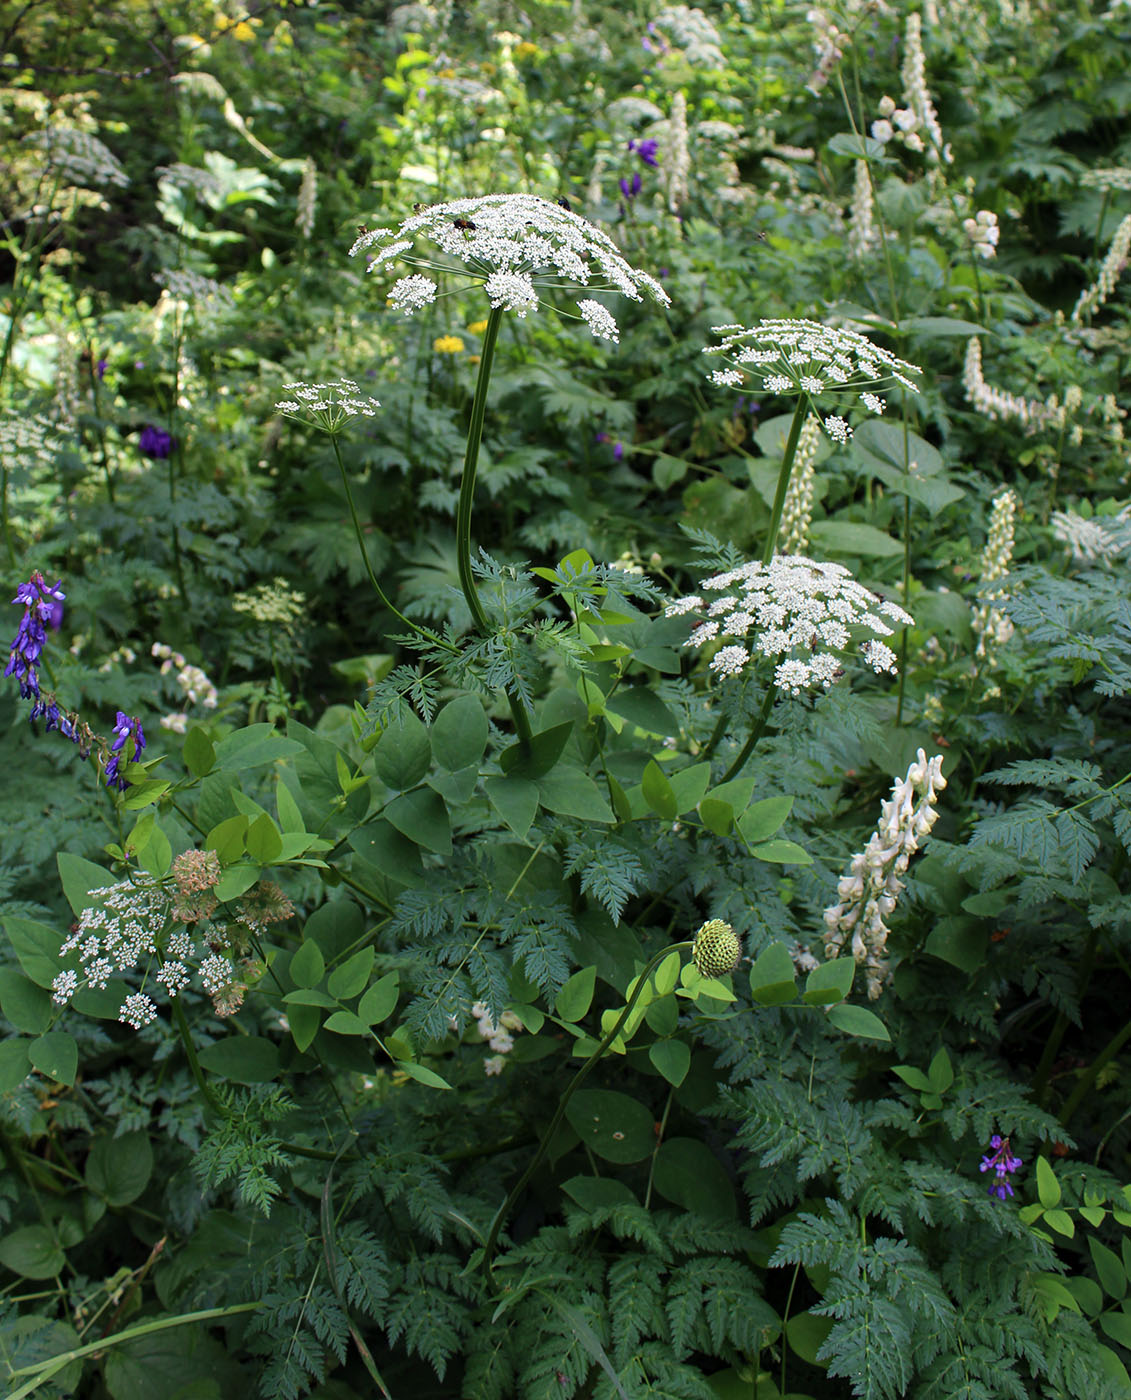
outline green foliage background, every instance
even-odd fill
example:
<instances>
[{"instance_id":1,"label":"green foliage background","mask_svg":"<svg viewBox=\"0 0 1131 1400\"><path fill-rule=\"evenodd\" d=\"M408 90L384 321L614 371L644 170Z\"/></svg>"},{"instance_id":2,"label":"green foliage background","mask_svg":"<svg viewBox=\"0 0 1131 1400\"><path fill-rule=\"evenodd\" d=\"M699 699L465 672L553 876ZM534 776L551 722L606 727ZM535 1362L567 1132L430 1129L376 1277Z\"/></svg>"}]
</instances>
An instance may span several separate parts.
<instances>
[{"instance_id":1,"label":"green foliage background","mask_svg":"<svg viewBox=\"0 0 1131 1400\"><path fill-rule=\"evenodd\" d=\"M100 735L119 709L143 719L150 748L117 795L59 734L30 733L13 680L0 692L0 1031L0 1371L8 1394L144 1400L411 1397L1120 1397L1131 1386L1131 1108L1128 1079L1131 492L1121 392L1131 346L1119 252L1131 196L1127 5L924 4L925 73L946 149L875 139L885 95L905 106L909 6L726 3L326 4L34 3L1 8L0 556L11 589L37 569L68 593L44 682ZM816 700L717 683L663 606L719 567L763 552L792 403L710 384L701 352L716 328L765 316L850 325L923 367L922 390L816 454L810 548L909 609L898 680L851 672ZM390 280L347 255L359 229L394 226L418 205L492 191L556 198L609 231L631 263L661 278L672 306L620 302L618 345L550 309L504 317L490 384L473 524L486 631L472 627L453 528L488 301L460 285L410 319L385 305ZM197 979L139 1032L117 1019L137 973L62 1008L51 999L68 927L115 880L170 882L176 856L215 851L222 919L242 928L243 1003L223 1017ZM812 967L842 873L919 749L945 757L939 820L890 919L890 982L874 1001L850 956ZM273 411L286 383L346 377L383 406L335 440ZM744 950L734 973L703 979L682 948L708 918L732 923ZM991 504L1008 487L1019 503L1008 583L985 576ZM988 1196L978 1162L996 1132L1024 1159L1012 1200ZM394 607L443 640L427 646L371 591L336 453L340 448L369 563ZM979 258L963 223L984 209L1001 227L995 257ZM994 416L970 390L972 338L987 382L1013 399ZM269 879L292 915L239 924ZM507 1013L514 1043L491 1070L482 1025ZM679 101L687 104L687 187L671 169ZM214 707L177 680L190 665L215 683ZM147 424L172 436L168 459L142 451ZM729 778L766 698L767 730ZM187 296L162 294L167 273L196 278ZM1081 306L1108 258L1107 300ZM536 735L525 747L508 693Z\"/></svg>"}]
</instances>

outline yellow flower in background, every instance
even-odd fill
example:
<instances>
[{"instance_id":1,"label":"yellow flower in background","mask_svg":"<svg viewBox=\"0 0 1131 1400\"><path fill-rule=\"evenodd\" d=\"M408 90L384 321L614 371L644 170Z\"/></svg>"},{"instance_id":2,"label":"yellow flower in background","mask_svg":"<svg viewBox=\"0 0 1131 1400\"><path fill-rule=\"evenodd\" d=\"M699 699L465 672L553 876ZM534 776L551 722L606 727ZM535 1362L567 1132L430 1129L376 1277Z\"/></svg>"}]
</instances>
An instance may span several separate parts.
<instances>
[{"instance_id":1,"label":"yellow flower in background","mask_svg":"<svg viewBox=\"0 0 1131 1400\"><path fill-rule=\"evenodd\" d=\"M433 346L434 352L441 354L456 354L464 351L466 345L458 336L450 335L444 335L435 340Z\"/></svg>"},{"instance_id":2,"label":"yellow flower in background","mask_svg":"<svg viewBox=\"0 0 1131 1400\"><path fill-rule=\"evenodd\" d=\"M468 356L468 363L473 366L479 364L481 360L481 356L477 354Z\"/></svg>"},{"instance_id":3,"label":"yellow flower in background","mask_svg":"<svg viewBox=\"0 0 1131 1400\"><path fill-rule=\"evenodd\" d=\"M470 334L477 335L481 335L486 329L489 322L485 319L481 319L469 325L467 329Z\"/></svg>"},{"instance_id":4,"label":"yellow flower in background","mask_svg":"<svg viewBox=\"0 0 1131 1400\"><path fill-rule=\"evenodd\" d=\"M237 23L232 31L233 37L240 42L252 42L255 38L255 33L251 24L246 20L242 20Z\"/></svg>"},{"instance_id":5,"label":"yellow flower in background","mask_svg":"<svg viewBox=\"0 0 1131 1400\"><path fill-rule=\"evenodd\" d=\"M522 41L515 47L513 52L515 58L521 60L537 56L539 52L538 46L530 41Z\"/></svg>"}]
</instances>

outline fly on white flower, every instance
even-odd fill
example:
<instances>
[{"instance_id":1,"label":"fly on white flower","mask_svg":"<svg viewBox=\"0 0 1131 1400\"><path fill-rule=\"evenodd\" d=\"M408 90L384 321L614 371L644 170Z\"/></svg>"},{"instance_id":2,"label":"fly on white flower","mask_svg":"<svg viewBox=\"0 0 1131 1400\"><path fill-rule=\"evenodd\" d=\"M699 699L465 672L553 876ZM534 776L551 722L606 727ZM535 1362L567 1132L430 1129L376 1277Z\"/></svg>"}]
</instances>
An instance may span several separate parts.
<instances>
[{"instance_id":1,"label":"fly on white flower","mask_svg":"<svg viewBox=\"0 0 1131 1400\"><path fill-rule=\"evenodd\" d=\"M540 303L538 287L557 289L570 282L595 291L615 291L639 302L644 291L665 306L671 301L658 280L630 265L610 238L582 216L541 197L523 194L495 194L451 200L421 209L394 229L367 229L354 241L350 255L367 252L369 271L375 272L396 261L433 273L472 278L483 283L491 306L525 315ZM436 299L439 288L433 276L416 270L393 283L388 296L391 305L409 314ZM575 302L581 317L596 337L616 341L620 332L610 309L588 296Z\"/></svg>"},{"instance_id":2,"label":"fly on white flower","mask_svg":"<svg viewBox=\"0 0 1131 1400\"><path fill-rule=\"evenodd\" d=\"M851 640L850 628L861 628L872 634L860 647L860 656L877 672L895 670L895 653L879 638L893 635L893 624L911 625L913 620L898 604L883 600L853 579L844 565L779 554L766 567L760 562L747 563L703 580L702 593L675 600L665 609L665 616L691 616L697 623L684 645L697 649L717 639L738 639L714 652L709 667L719 677L741 674L765 657L774 663L774 686L797 698L806 690L828 689L841 674Z\"/></svg>"},{"instance_id":3,"label":"fly on white flower","mask_svg":"<svg viewBox=\"0 0 1131 1400\"><path fill-rule=\"evenodd\" d=\"M805 394L811 399L852 390L872 413L883 413L884 399L873 390L891 381L915 393L919 388L911 376L922 373L918 367L903 360L858 333L802 319L766 319L752 327L720 326L712 330L721 343L705 347L704 353L722 355L728 362L727 368L714 370L709 377L720 386L749 389L749 380L756 375L761 390L779 396ZM826 432L837 442L845 442L852 433L847 421L836 414L823 419Z\"/></svg>"}]
</instances>

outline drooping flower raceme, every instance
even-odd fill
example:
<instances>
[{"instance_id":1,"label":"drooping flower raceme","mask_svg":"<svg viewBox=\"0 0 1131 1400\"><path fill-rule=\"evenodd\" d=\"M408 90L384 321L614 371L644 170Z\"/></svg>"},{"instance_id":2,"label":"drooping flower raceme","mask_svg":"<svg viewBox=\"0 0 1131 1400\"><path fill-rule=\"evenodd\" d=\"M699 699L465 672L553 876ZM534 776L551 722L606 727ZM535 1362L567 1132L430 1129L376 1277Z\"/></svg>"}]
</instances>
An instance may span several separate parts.
<instances>
[{"instance_id":1,"label":"drooping flower raceme","mask_svg":"<svg viewBox=\"0 0 1131 1400\"><path fill-rule=\"evenodd\" d=\"M893 635L893 624L910 625L913 620L898 604L883 600L855 581L843 565L795 556L776 556L769 563L751 562L705 579L700 586L704 594L718 594L712 599L695 594L678 600L667 607L665 616L692 615L700 619L684 645L698 648L717 641L725 643L713 655L708 665L719 676L738 674L753 667L762 656L775 662L773 684L794 697L809 689L828 688L843 672L843 659L853 639L852 628L862 628L874 634L858 648L864 659L877 673L896 671L896 653L878 638Z\"/></svg>"},{"instance_id":2,"label":"drooping flower raceme","mask_svg":"<svg viewBox=\"0 0 1131 1400\"><path fill-rule=\"evenodd\" d=\"M713 333L721 337L720 344L705 347L705 353L721 355L728 361L727 367L713 371L710 377L715 384L746 389L751 375L759 375L761 390L778 396L806 395L812 402L824 395L854 391L868 411L882 414L886 402L875 390L892 381L915 393L919 390L910 376L922 373L918 367L899 358L858 333L802 319L766 319L752 327L730 326L713 327ZM829 416L824 419L825 430L834 441L844 442L852 432L843 416Z\"/></svg>"},{"instance_id":3,"label":"drooping flower raceme","mask_svg":"<svg viewBox=\"0 0 1131 1400\"><path fill-rule=\"evenodd\" d=\"M27 582L19 584L13 604L23 604L25 611L10 647L10 655L4 671L4 676L15 675L18 681L21 698L38 700L40 691L38 671L41 653L46 642L46 623L58 628L62 619L62 605L66 596L61 589L61 579L51 588L40 572L34 571Z\"/></svg>"},{"instance_id":4,"label":"drooping flower raceme","mask_svg":"<svg viewBox=\"0 0 1131 1400\"><path fill-rule=\"evenodd\" d=\"M865 849L851 858L849 873L838 881L838 903L824 910L826 958L837 958L847 942L854 961L864 968L869 999L877 999L889 977L886 949L888 930L886 923L904 886L900 877L906 872L911 858L929 834L938 816L935 805L938 793L947 786L942 774L942 754L928 760L924 750L919 748L915 762L910 765L905 778L894 781L890 798L883 803L878 824Z\"/></svg>"},{"instance_id":5,"label":"drooping flower raceme","mask_svg":"<svg viewBox=\"0 0 1131 1400\"><path fill-rule=\"evenodd\" d=\"M640 302L644 290L665 306L670 298L656 279L630 266L611 239L582 216L540 197L523 194L494 194L447 201L425 208L395 227L365 231L352 245L351 255L366 251L372 273L398 261L413 267L482 281L491 305L524 316L540 304L538 285L560 288L564 282L600 290L613 290ZM434 278L414 271L394 282L389 294L390 304L408 314L434 301L440 288ZM616 341L619 332L609 309L591 298L580 298L575 305L595 336ZM426 246L440 249L440 260Z\"/></svg>"},{"instance_id":6,"label":"drooping flower raceme","mask_svg":"<svg viewBox=\"0 0 1131 1400\"><path fill-rule=\"evenodd\" d=\"M313 426L332 435L338 433L347 422L357 416L374 417L381 406L376 399L362 394L357 383L350 379L342 379L320 383L293 382L284 385L283 390L294 397L275 403L276 411L289 417L308 422Z\"/></svg>"}]
</instances>

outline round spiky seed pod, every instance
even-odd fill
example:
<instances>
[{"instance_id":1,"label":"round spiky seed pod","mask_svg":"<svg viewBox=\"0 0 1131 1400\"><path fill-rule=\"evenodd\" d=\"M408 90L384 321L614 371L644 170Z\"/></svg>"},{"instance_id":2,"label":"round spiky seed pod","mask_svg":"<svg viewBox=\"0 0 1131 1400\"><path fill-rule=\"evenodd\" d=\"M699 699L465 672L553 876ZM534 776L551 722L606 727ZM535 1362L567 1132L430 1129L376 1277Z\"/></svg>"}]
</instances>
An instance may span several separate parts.
<instances>
[{"instance_id":1,"label":"round spiky seed pod","mask_svg":"<svg viewBox=\"0 0 1131 1400\"><path fill-rule=\"evenodd\" d=\"M718 919L713 919L704 923L695 935L692 951L693 962L702 976L715 977L735 971L741 956L741 942L730 924Z\"/></svg>"}]
</instances>

